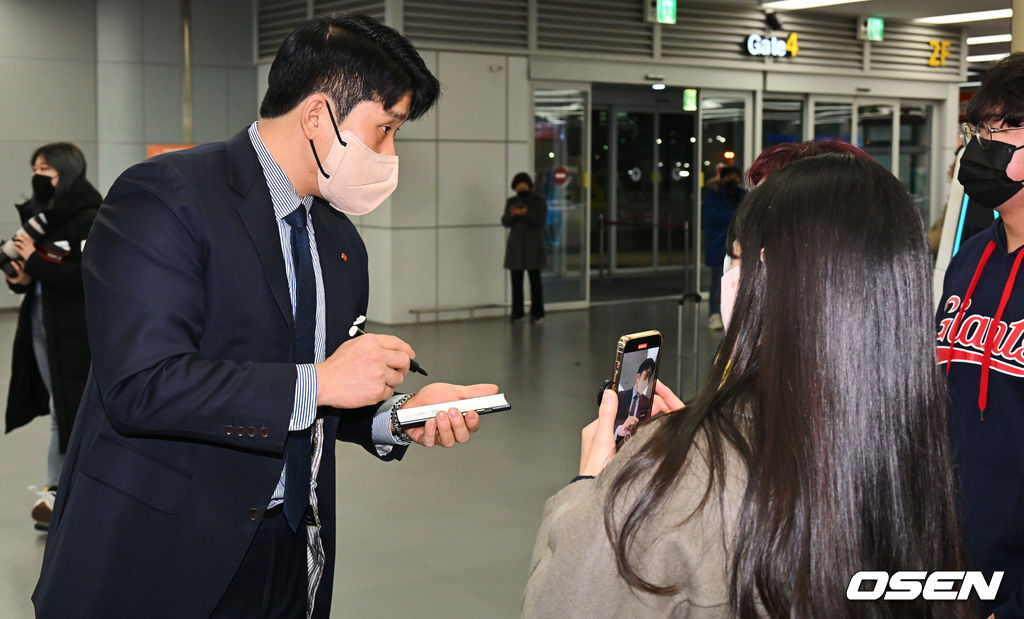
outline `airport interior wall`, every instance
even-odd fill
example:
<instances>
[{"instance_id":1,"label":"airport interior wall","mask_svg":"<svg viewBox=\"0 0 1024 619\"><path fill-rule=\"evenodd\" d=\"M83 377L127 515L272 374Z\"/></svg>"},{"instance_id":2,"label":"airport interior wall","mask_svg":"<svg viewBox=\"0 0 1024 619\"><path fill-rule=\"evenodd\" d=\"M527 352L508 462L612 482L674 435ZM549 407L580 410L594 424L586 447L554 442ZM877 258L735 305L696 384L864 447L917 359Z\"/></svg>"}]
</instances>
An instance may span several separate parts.
<instances>
[{"instance_id":1,"label":"airport interior wall","mask_svg":"<svg viewBox=\"0 0 1024 619\"><path fill-rule=\"evenodd\" d=\"M922 98L937 103L933 150L937 173L955 149L955 135L938 128L955 125L957 84L963 73L962 42L956 32L893 23L891 40L874 48L849 40L853 21L800 13L786 19L809 43L797 63L744 59L729 42L764 20L758 10L694 4L674 27L645 24L640 9L619 0L604 0L570 15L567 0L538 3L507 0L514 19L496 20L474 4L444 0L433 10L422 0L304 3L245 0L191 1L194 143L225 140L256 118L273 51L289 28L312 14L359 7L407 32L443 85L438 107L397 134L401 182L393 197L378 210L356 221L368 248L373 283L369 319L392 325L416 320L410 309L452 306L499 306L472 312L475 317L502 314L510 293L502 263L505 233L498 221L513 173L533 169L532 88L565 86L587 91L592 83L647 84L646 73L655 70L673 85L753 92L752 142L760 142L760 98L765 92L841 96L861 95ZM0 4L0 83L4 83L0 132L0 239L18 228L14 204L30 191L28 158L34 148L50 141L73 141L82 148L89 163L88 178L104 193L122 170L145 157L146 144L182 142L182 20L180 0L8 0ZM953 39L954 61L948 69L914 68L927 60L927 38L940 35ZM600 26L613 17L636 47L609 46ZM470 317L468 310L423 315L427 320ZM0 293L0 309L14 307L19 298ZM933 196L942 196L943 178L933 172ZM468 13L458 19L444 20L452 11ZM841 68L823 69L841 60Z\"/></svg>"},{"instance_id":2,"label":"airport interior wall","mask_svg":"<svg viewBox=\"0 0 1024 619\"><path fill-rule=\"evenodd\" d=\"M158 0L11 0L0 3L0 111L0 237L7 238L17 229L18 219L13 204L27 198L31 190L29 157L36 146L55 141L73 141L84 151L88 164L87 177L103 194L124 168L145 158L146 144L182 142L182 84L181 5L178 1ZM253 3L248 0L207 0L192 3L192 58L194 143L225 140L254 119L257 111L256 72L253 49ZM21 297L0 292L0 308L16 307Z\"/></svg>"}]
</instances>

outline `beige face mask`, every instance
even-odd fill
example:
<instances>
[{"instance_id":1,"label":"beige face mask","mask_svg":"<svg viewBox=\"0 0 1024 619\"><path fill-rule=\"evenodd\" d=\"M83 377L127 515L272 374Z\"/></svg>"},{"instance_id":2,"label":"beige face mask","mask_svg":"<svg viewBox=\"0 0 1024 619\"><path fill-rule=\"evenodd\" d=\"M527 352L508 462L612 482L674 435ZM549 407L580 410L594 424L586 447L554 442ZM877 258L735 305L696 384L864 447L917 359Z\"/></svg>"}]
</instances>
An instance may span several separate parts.
<instances>
[{"instance_id":1,"label":"beige face mask","mask_svg":"<svg viewBox=\"0 0 1024 619\"><path fill-rule=\"evenodd\" d=\"M365 215L376 208L388 198L397 186L398 178L398 156L378 154L363 143L350 131L338 132L337 125L328 104L328 111L337 137L326 159L321 163L311 139L310 144L322 175L318 179L318 186L322 197L330 203L333 208L350 215Z\"/></svg>"}]
</instances>

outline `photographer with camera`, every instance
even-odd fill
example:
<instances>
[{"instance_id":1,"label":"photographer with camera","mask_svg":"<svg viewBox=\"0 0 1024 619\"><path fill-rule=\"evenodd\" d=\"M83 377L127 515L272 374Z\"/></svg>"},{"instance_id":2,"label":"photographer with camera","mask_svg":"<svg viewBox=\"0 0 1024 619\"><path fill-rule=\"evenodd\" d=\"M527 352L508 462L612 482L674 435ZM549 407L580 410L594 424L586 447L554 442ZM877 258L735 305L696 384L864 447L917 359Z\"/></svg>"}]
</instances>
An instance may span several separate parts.
<instances>
[{"instance_id":1,"label":"photographer with camera","mask_svg":"<svg viewBox=\"0 0 1024 619\"><path fill-rule=\"evenodd\" d=\"M31 156L33 194L29 200L16 206L22 225L12 238L0 245L0 266L12 291L24 295L14 340L11 376L6 413L6 432L25 425L37 416L50 414L52 432L47 458L47 485L32 509L36 530L48 530L54 497L73 423L83 391L91 360L86 331L81 266L82 249L102 198L85 177L86 161L80 149L71 143L51 143L38 148Z\"/></svg>"}]
</instances>

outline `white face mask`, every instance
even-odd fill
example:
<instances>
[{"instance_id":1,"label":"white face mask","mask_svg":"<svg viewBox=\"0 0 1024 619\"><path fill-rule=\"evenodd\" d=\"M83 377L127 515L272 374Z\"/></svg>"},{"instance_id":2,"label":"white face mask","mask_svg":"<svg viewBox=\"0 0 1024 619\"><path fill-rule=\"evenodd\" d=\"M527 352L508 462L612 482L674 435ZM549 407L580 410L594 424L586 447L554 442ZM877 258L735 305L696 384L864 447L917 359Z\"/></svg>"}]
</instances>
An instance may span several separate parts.
<instances>
[{"instance_id":1,"label":"white face mask","mask_svg":"<svg viewBox=\"0 0 1024 619\"><path fill-rule=\"evenodd\" d=\"M318 186L322 197L330 203L333 208L349 215L364 215L372 211L391 195L398 183L398 156L379 154L365 145L349 130L339 133L332 113L328 104L328 111L337 137L326 159L321 163L311 139L310 144L321 173L318 179Z\"/></svg>"},{"instance_id":2,"label":"white face mask","mask_svg":"<svg viewBox=\"0 0 1024 619\"><path fill-rule=\"evenodd\" d=\"M728 330L737 294L740 272L740 267L738 259L732 264L730 269L721 277L721 295L720 308L724 329Z\"/></svg>"},{"instance_id":3,"label":"white face mask","mask_svg":"<svg viewBox=\"0 0 1024 619\"><path fill-rule=\"evenodd\" d=\"M646 395L649 384L644 380L640 378L637 378L634 389L637 394L642 394Z\"/></svg>"}]
</instances>

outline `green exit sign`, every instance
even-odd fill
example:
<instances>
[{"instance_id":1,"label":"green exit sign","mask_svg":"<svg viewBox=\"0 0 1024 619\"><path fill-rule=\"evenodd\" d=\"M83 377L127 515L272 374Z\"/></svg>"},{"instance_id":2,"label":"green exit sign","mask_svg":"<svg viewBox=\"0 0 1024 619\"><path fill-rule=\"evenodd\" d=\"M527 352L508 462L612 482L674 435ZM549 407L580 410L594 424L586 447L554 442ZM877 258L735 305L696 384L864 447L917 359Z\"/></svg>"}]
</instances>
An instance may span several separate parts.
<instances>
[{"instance_id":1,"label":"green exit sign","mask_svg":"<svg viewBox=\"0 0 1024 619\"><path fill-rule=\"evenodd\" d=\"M869 41L883 41L884 37L884 19L879 17L867 17L867 37Z\"/></svg>"},{"instance_id":2,"label":"green exit sign","mask_svg":"<svg viewBox=\"0 0 1024 619\"><path fill-rule=\"evenodd\" d=\"M683 111L697 111L697 89L684 89L683 94Z\"/></svg>"},{"instance_id":3,"label":"green exit sign","mask_svg":"<svg viewBox=\"0 0 1024 619\"><path fill-rule=\"evenodd\" d=\"M656 0L656 20L658 23L671 24L675 24L677 12L676 0Z\"/></svg>"}]
</instances>

